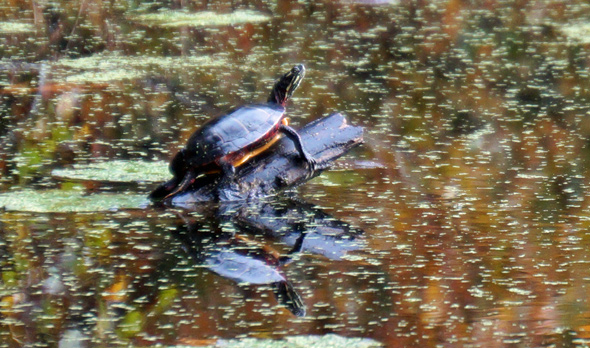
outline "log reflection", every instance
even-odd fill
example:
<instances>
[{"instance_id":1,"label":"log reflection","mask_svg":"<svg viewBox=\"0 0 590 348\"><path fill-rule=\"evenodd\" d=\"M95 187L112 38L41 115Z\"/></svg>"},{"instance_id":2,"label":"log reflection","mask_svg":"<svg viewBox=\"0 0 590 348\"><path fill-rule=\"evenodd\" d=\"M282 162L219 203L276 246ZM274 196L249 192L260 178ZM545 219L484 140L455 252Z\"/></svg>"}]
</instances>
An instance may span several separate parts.
<instances>
[{"instance_id":1,"label":"log reflection","mask_svg":"<svg viewBox=\"0 0 590 348\"><path fill-rule=\"evenodd\" d=\"M310 204L294 200L285 200L246 204L233 203L221 205L214 209L197 209L199 214L179 213L182 222L172 234L181 242L186 252L197 263L220 276L234 281L240 286L270 285L278 302L296 316L305 316L306 312L304 301L296 288L297 279L289 279L284 270L292 262L296 262L300 252L321 255L333 260L341 260L348 252L361 249L363 245L362 231L332 217ZM274 245L278 243L288 247L289 251L282 255Z\"/></svg>"}]
</instances>

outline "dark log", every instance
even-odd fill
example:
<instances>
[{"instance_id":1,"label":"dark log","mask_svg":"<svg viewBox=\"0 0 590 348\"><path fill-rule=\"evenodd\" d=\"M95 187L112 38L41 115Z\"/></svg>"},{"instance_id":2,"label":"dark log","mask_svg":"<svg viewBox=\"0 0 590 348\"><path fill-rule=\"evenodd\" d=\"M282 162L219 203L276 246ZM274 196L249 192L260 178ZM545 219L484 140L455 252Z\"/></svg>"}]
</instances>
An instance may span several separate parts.
<instances>
[{"instance_id":1,"label":"dark log","mask_svg":"<svg viewBox=\"0 0 590 348\"><path fill-rule=\"evenodd\" d=\"M191 186L187 192L176 195L167 204L177 206L186 206L194 203L219 200L224 201L232 201L257 199L272 195L281 190L295 187L313 178L329 167L335 160L363 142L363 127L349 125L344 117L339 113L335 113L328 116L309 123L298 131L307 150L317 161L318 165L315 172L311 176L306 162L301 159L292 141L284 136L277 145L265 153L258 156L243 166L239 167L234 180L228 184L222 184L221 175L201 177Z\"/></svg>"}]
</instances>

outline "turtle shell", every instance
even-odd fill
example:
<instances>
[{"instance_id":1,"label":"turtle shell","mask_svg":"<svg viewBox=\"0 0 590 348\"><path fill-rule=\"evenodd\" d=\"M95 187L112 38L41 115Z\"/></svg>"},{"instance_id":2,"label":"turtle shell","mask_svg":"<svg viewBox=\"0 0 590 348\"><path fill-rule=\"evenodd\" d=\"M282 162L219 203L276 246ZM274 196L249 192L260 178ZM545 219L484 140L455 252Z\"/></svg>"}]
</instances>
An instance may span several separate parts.
<instances>
[{"instance_id":1,"label":"turtle shell","mask_svg":"<svg viewBox=\"0 0 590 348\"><path fill-rule=\"evenodd\" d=\"M187 143L185 153L188 164L194 168L204 167L212 164L224 157L231 162L237 158L264 145L276 136L284 116L285 107L272 103L267 104L249 105L238 108L229 113L211 120L192 134Z\"/></svg>"}]
</instances>

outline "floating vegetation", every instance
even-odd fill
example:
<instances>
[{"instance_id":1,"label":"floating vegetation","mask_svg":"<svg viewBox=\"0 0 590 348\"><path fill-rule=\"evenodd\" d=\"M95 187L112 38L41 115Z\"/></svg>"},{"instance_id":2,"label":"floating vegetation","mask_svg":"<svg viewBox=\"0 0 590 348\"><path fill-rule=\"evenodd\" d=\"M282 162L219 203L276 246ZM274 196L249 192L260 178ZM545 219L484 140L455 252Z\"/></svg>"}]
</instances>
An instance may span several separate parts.
<instances>
[{"instance_id":1,"label":"floating vegetation","mask_svg":"<svg viewBox=\"0 0 590 348\"><path fill-rule=\"evenodd\" d=\"M58 169L52 170L52 175L56 177L73 180L114 182L155 182L167 180L170 176L167 163L163 161L153 161L155 162L138 161L114 160L112 161L74 165L73 168Z\"/></svg>"},{"instance_id":2,"label":"floating vegetation","mask_svg":"<svg viewBox=\"0 0 590 348\"><path fill-rule=\"evenodd\" d=\"M215 66L220 66L225 64L224 60L217 56L186 56L168 57L146 56L136 56L122 55L115 53L109 53L107 54L98 54L82 58L72 59L62 59L55 62L55 65L74 69L87 70L93 69L105 71L115 69L128 69L132 67L137 69L142 68L156 67L164 69L193 67L198 66L204 66L208 67Z\"/></svg>"},{"instance_id":3,"label":"floating vegetation","mask_svg":"<svg viewBox=\"0 0 590 348\"><path fill-rule=\"evenodd\" d=\"M188 56L166 57L140 56L128 56L110 53L112 54L99 54L87 57L74 59L61 59L53 64L57 67L62 67L69 68L63 71L65 81L71 83L103 83L116 81L129 80L141 78L150 74L149 68L158 69L194 69L200 67L212 67L224 65L225 61L222 57L214 56ZM72 74L72 69L78 69L78 73Z\"/></svg>"},{"instance_id":4,"label":"floating vegetation","mask_svg":"<svg viewBox=\"0 0 590 348\"><path fill-rule=\"evenodd\" d=\"M561 27L561 31L567 38L572 39L581 43L586 44L590 43L590 23L579 23L575 24L568 25Z\"/></svg>"},{"instance_id":5,"label":"floating vegetation","mask_svg":"<svg viewBox=\"0 0 590 348\"><path fill-rule=\"evenodd\" d=\"M13 34L33 32L37 29L35 27L32 23L12 22L0 22L0 34L3 33L8 33Z\"/></svg>"},{"instance_id":6,"label":"floating vegetation","mask_svg":"<svg viewBox=\"0 0 590 348\"><path fill-rule=\"evenodd\" d=\"M140 208L148 203L144 195L124 193L105 193L89 195L85 195L84 191L74 190L56 190L27 190L7 192L0 194L0 208L10 211L37 212L44 213L89 212L96 212L123 209Z\"/></svg>"},{"instance_id":7,"label":"floating vegetation","mask_svg":"<svg viewBox=\"0 0 590 348\"><path fill-rule=\"evenodd\" d=\"M246 10L238 10L232 13L218 13L210 11L206 11L194 13L190 13L185 11L162 11L154 13L143 14L131 17L131 20L142 23L149 26L170 27L179 27L183 26L196 27L209 27L235 25L247 23L252 23L265 22L270 20L271 16L254 11Z\"/></svg>"},{"instance_id":8,"label":"floating vegetation","mask_svg":"<svg viewBox=\"0 0 590 348\"><path fill-rule=\"evenodd\" d=\"M116 69L115 70L95 71L84 72L79 74L68 76L65 79L66 82L75 84L82 83L92 82L93 83L105 83L115 81L138 79L146 75L145 71L138 70Z\"/></svg>"},{"instance_id":9,"label":"floating vegetation","mask_svg":"<svg viewBox=\"0 0 590 348\"><path fill-rule=\"evenodd\" d=\"M311 335L307 336L288 336L280 340L260 339L249 338L237 340L220 340L217 344L211 347L242 348L271 348L288 347L297 348L318 347L341 348L365 348L382 347L383 345L377 341L365 338L348 338L333 334L329 334L322 336Z\"/></svg>"},{"instance_id":10,"label":"floating vegetation","mask_svg":"<svg viewBox=\"0 0 590 348\"><path fill-rule=\"evenodd\" d=\"M346 3L354 4L375 5L395 5L399 4L399 0L344 0L341 2Z\"/></svg>"}]
</instances>

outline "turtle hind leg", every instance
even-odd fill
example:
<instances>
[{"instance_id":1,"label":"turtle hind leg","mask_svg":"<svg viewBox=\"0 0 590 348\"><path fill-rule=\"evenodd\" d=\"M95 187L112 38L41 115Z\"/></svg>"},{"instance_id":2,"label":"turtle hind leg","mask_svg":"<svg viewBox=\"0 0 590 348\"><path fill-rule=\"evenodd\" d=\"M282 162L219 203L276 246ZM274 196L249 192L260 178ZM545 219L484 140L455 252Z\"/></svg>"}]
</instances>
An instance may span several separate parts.
<instances>
[{"instance_id":1,"label":"turtle hind leg","mask_svg":"<svg viewBox=\"0 0 590 348\"><path fill-rule=\"evenodd\" d=\"M156 202L163 200L166 196L167 196L177 187L179 182L178 178L174 178L164 183L160 184L157 188L152 191L148 197L151 201Z\"/></svg>"},{"instance_id":2,"label":"turtle hind leg","mask_svg":"<svg viewBox=\"0 0 590 348\"><path fill-rule=\"evenodd\" d=\"M187 164L185 152L185 149L180 149L176 154L171 161L169 165L169 170L173 175L172 179L160 185L149 195L149 199L155 202L161 201L166 198L173 193L177 191L176 189L181 181L181 179L185 177L187 173Z\"/></svg>"},{"instance_id":3,"label":"turtle hind leg","mask_svg":"<svg viewBox=\"0 0 590 348\"><path fill-rule=\"evenodd\" d=\"M317 161L305 149L300 136L295 129L285 124L281 124L279 130L289 138L292 140L301 157L305 160L308 165L308 168L310 172L310 177L315 172L317 165Z\"/></svg>"},{"instance_id":4,"label":"turtle hind leg","mask_svg":"<svg viewBox=\"0 0 590 348\"><path fill-rule=\"evenodd\" d=\"M195 181L196 177L197 176L193 170L188 170L185 174L185 175L182 181L178 184L174 190L163 198L163 199L167 199L171 198L180 193L184 191Z\"/></svg>"}]
</instances>

